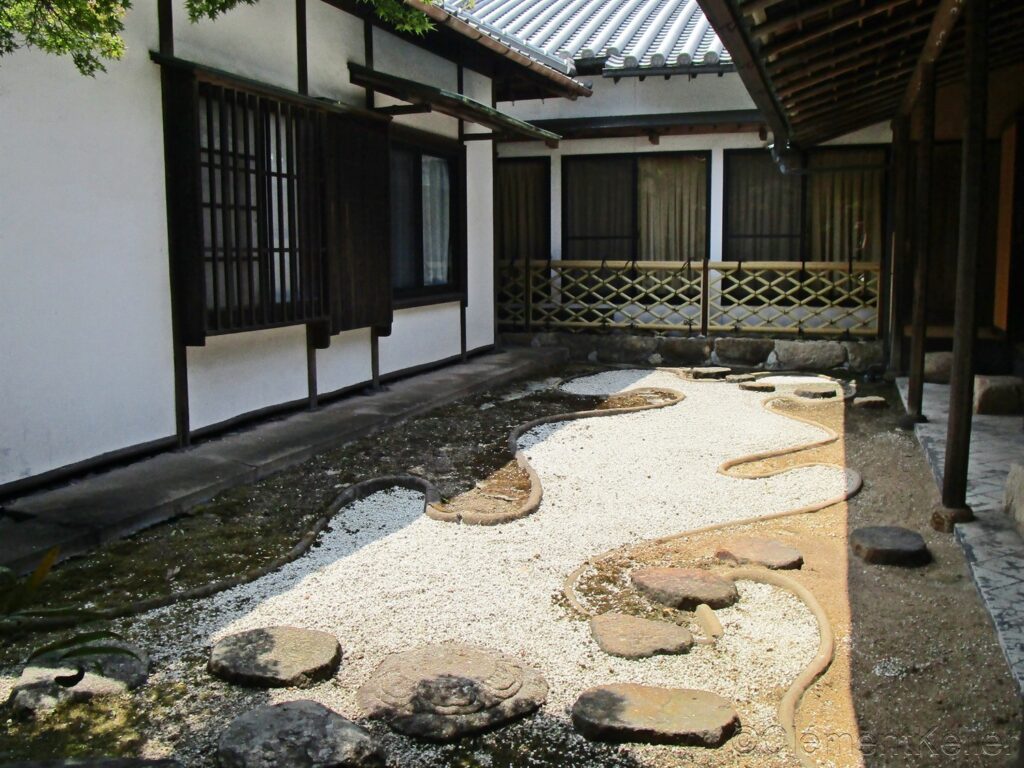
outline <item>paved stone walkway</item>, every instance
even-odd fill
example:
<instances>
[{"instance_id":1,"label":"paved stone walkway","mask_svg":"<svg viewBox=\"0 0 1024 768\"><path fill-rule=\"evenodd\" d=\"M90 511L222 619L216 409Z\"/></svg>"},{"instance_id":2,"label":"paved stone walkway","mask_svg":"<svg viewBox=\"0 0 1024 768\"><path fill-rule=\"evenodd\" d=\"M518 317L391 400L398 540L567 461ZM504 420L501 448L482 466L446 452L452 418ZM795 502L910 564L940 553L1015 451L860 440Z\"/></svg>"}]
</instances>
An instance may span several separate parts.
<instances>
[{"instance_id":1,"label":"paved stone walkway","mask_svg":"<svg viewBox=\"0 0 1024 768\"><path fill-rule=\"evenodd\" d=\"M1000 643L1020 689L1024 695L1024 540L1002 510L1004 484L1012 461L1024 462L1024 433L1021 416L998 416L974 415L969 462L967 502L975 512L976 521L955 526L955 537L964 550L974 580L996 627ZM944 468L949 392L949 385L924 384L923 411L930 421L916 425L915 430L937 482L941 484ZM900 396L906 406L908 382L905 378L897 381Z\"/></svg>"},{"instance_id":2,"label":"paved stone walkway","mask_svg":"<svg viewBox=\"0 0 1024 768\"><path fill-rule=\"evenodd\" d=\"M59 545L62 558L85 553L106 542L120 538L180 514L230 488L251 483L309 459L315 455L360 438L457 399L518 379L544 372L567 361L567 352L559 348L515 349L486 355L391 383L383 390L368 396L354 395L312 412L303 412L240 430L182 451L167 452L111 471L99 473L58 488L18 498L4 505L5 514L0 517L0 565L19 571L31 570L49 548Z\"/></svg>"}]
</instances>

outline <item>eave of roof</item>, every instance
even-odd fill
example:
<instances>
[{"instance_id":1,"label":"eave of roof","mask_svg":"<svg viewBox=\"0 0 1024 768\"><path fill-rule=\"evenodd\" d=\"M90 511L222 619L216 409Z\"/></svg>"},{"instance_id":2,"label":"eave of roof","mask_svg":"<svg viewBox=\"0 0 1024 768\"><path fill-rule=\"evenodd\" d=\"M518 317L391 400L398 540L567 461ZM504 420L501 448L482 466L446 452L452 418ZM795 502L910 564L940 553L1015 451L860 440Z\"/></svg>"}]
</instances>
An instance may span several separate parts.
<instances>
[{"instance_id":1,"label":"eave of roof","mask_svg":"<svg viewBox=\"0 0 1024 768\"><path fill-rule=\"evenodd\" d=\"M353 62L349 62L350 79L353 84L365 87L415 105L423 105L447 115L488 127L498 134L519 136L527 139L548 142L557 142L561 137L557 134L513 117L463 95L431 85L377 71Z\"/></svg>"}]
</instances>

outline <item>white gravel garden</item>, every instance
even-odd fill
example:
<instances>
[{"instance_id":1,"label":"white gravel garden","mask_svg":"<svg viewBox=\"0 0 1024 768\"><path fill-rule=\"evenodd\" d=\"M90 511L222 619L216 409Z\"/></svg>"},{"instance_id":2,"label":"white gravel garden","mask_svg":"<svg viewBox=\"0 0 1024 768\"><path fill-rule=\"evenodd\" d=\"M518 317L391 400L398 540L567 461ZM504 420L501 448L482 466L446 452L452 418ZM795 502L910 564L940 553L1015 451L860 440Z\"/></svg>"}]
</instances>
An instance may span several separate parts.
<instances>
[{"instance_id":1,"label":"white gravel garden","mask_svg":"<svg viewBox=\"0 0 1024 768\"><path fill-rule=\"evenodd\" d=\"M757 748L777 751L782 747L774 712L778 696L815 654L819 638L814 618L799 599L771 585L739 581L740 602L717 612L726 634L716 645L696 645L688 654L631 661L605 655L592 640L587 623L572 616L558 601L565 576L589 557L618 546L715 524L785 511L844 494L851 480L842 469L822 466L800 468L764 479L734 479L716 471L723 462L740 455L784 449L823 438L824 431L765 410L763 394L741 391L735 384L686 381L667 371L622 370L597 374L563 384L572 394L610 394L648 386L681 391L686 400L667 408L539 426L519 441L541 480L545 496L540 510L526 518L501 526L468 526L435 521L424 516L422 495L401 488L377 493L340 511L319 545L304 557L256 581L202 600L173 606L147 618L150 624L174 628L172 636L133 638L152 652L156 668L153 681L196 678L196 648L245 629L284 624L330 632L340 640L345 655L336 678L309 689L270 691L271 702L313 698L352 719L362 718L354 693L386 656L425 644L452 641L495 648L539 669L551 688L537 728L568 721L568 709L583 689L599 684L626 682L714 691L735 702L745 732L777 733ZM390 734L384 738L390 765L437 766L437 747ZM694 748L641 746L627 748L648 764L672 764ZM724 765L735 759L738 738L721 750Z\"/></svg>"}]
</instances>

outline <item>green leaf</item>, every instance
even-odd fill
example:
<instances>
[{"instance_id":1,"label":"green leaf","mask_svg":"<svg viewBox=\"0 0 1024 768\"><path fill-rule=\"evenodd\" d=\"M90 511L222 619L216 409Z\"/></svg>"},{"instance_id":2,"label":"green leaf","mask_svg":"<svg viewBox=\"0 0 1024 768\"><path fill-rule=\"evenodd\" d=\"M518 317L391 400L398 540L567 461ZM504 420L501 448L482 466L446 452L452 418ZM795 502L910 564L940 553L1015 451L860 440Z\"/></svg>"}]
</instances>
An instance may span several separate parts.
<instances>
[{"instance_id":1,"label":"green leaf","mask_svg":"<svg viewBox=\"0 0 1024 768\"><path fill-rule=\"evenodd\" d=\"M99 640L121 640L120 635L110 631L103 630L92 632L79 634L66 639L48 644L34 650L27 659L30 661L48 653L70 649Z\"/></svg>"}]
</instances>

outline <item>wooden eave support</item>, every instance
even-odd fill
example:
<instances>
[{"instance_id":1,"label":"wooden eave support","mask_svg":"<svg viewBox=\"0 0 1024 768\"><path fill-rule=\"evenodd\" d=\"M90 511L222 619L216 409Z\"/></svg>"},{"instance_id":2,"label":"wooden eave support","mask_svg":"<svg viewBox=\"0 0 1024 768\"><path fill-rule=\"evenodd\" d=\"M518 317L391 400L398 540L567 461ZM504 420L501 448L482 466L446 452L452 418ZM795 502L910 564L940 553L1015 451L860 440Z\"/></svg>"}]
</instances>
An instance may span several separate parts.
<instances>
[{"instance_id":1,"label":"wooden eave support","mask_svg":"<svg viewBox=\"0 0 1024 768\"><path fill-rule=\"evenodd\" d=\"M853 25L858 25L866 20L882 13L887 13L895 8L913 1L911 0L889 0L885 2L874 4L855 14L837 18L824 26L801 30L798 34L764 45L761 50L761 55L766 59L771 59L787 51L798 48L802 49L811 41Z\"/></svg>"},{"instance_id":2,"label":"wooden eave support","mask_svg":"<svg viewBox=\"0 0 1024 768\"><path fill-rule=\"evenodd\" d=\"M892 124L893 138L893 154L892 158L893 172L893 226L890 265L890 279L888 324L889 352L888 371L895 373L902 370L904 309L902 303L906 274L911 264L910 240L909 233L910 197L909 193L911 174L910 153L910 121L907 116L897 115Z\"/></svg>"},{"instance_id":3,"label":"wooden eave support","mask_svg":"<svg viewBox=\"0 0 1024 768\"><path fill-rule=\"evenodd\" d=\"M913 107L923 86L924 67L935 64L949 39L956 22L960 15L965 0L941 0L934 15L925 44L920 54L918 62L909 82L901 104L901 112L908 115Z\"/></svg>"},{"instance_id":4,"label":"wooden eave support","mask_svg":"<svg viewBox=\"0 0 1024 768\"><path fill-rule=\"evenodd\" d=\"M968 0L965 17L965 89L963 147L956 282L953 352L945 462L943 477L942 502L946 510L964 510L967 506L966 499L969 451L972 423L978 256L984 191L983 180L985 155L988 77L987 44L987 0Z\"/></svg>"}]
</instances>

